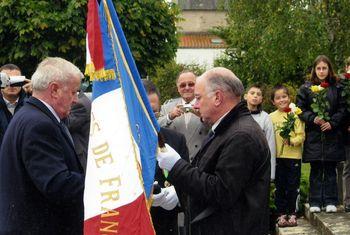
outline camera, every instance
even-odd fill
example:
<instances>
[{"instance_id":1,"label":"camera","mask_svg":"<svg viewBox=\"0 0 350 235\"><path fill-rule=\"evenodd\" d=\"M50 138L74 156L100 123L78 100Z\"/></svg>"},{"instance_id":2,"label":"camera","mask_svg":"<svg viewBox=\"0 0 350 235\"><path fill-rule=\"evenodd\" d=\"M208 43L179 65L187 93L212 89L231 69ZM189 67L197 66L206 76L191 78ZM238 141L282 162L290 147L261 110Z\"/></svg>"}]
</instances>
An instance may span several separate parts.
<instances>
[{"instance_id":1,"label":"camera","mask_svg":"<svg viewBox=\"0 0 350 235\"><path fill-rule=\"evenodd\" d=\"M0 87L3 88L11 86L14 87L19 87L23 86L26 82L25 81L25 76L8 76L6 73L0 72Z\"/></svg>"},{"instance_id":2,"label":"camera","mask_svg":"<svg viewBox=\"0 0 350 235\"><path fill-rule=\"evenodd\" d=\"M194 111L193 110L193 106L190 104L183 104L185 105L181 105L178 107L186 113Z\"/></svg>"},{"instance_id":3,"label":"camera","mask_svg":"<svg viewBox=\"0 0 350 235\"><path fill-rule=\"evenodd\" d=\"M153 185L153 194L155 194L155 195L160 193L161 192L161 188L157 181L155 181L155 183Z\"/></svg>"}]
</instances>

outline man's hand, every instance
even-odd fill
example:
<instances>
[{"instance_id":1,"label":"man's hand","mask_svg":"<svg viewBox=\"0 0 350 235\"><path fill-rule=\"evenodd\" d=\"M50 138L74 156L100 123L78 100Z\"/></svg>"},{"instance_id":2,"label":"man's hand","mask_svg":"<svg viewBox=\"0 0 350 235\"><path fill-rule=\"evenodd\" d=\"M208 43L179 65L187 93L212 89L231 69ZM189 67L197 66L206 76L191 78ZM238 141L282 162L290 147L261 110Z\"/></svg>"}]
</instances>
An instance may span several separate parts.
<instances>
[{"instance_id":1,"label":"man's hand","mask_svg":"<svg viewBox=\"0 0 350 235\"><path fill-rule=\"evenodd\" d=\"M178 105L174 107L172 111L168 114L168 116L170 120L174 120L175 118L181 116L184 112L182 108L181 110L181 106L183 105Z\"/></svg>"},{"instance_id":2,"label":"man's hand","mask_svg":"<svg viewBox=\"0 0 350 235\"><path fill-rule=\"evenodd\" d=\"M166 195L165 198L164 202L160 205L163 209L167 210L171 210L175 208L179 201L175 190L174 186L169 186L171 187L164 188L165 194Z\"/></svg>"},{"instance_id":3,"label":"man's hand","mask_svg":"<svg viewBox=\"0 0 350 235\"><path fill-rule=\"evenodd\" d=\"M179 201L175 190L174 186L169 186L171 187L163 188L162 188L160 193L158 194L154 194L153 197L153 201L152 206L155 207L159 207L159 206L166 210L171 210L175 208Z\"/></svg>"},{"instance_id":4,"label":"man's hand","mask_svg":"<svg viewBox=\"0 0 350 235\"><path fill-rule=\"evenodd\" d=\"M152 198L153 200L152 206L155 207L161 206L163 204L166 199L166 194L167 192L163 189L165 188L162 188L160 193L156 194L153 194Z\"/></svg>"},{"instance_id":5,"label":"man's hand","mask_svg":"<svg viewBox=\"0 0 350 235\"><path fill-rule=\"evenodd\" d=\"M165 144L166 151L163 152L159 150L157 158L159 166L161 169L165 169L169 171L170 171L175 164L179 159L181 159L180 155L171 147L167 144Z\"/></svg>"},{"instance_id":6,"label":"man's hand","mask_svg":"<svg viewBox=\"0 0 350 235\"><path fill-rule=\"evenodd\" d=\"M24 93L31 94L32 94L32 84L31 80L27 79L23 80L27 83L23 86L22 85L22 89L26 92Z\"/></svg>"}]
</instances>

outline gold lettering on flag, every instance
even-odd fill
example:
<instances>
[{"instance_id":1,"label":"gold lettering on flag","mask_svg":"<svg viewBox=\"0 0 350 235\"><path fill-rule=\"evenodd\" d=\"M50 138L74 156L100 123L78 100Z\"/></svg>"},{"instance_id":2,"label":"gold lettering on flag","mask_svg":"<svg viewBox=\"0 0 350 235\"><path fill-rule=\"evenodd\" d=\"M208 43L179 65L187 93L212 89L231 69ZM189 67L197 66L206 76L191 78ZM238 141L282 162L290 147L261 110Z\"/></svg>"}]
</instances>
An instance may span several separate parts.
<instances>
[{"instance_id":1,"label":"gold lettering on flag","mask_svg":"<svg viewBox=\"0 0 350 235\"><path fill-rule=\"evenodd\" d=\"M101 207L102 211L107 211L107 212L101 215L101 225L100 232L111 233L118 233L118 229L119 222L116 221L116 216L119 216L119 212L114 210L108 210L107 208Z\"/></svg>"},{"instance_id":2,"label":"gold lettering on flag","mask_svg":"<svg viewBox=\"0 0 350 235\"><path fill-rule=\"evenodd\" d=\"M120 198L119 188L121 185L121 179L120 175L116 175L106 179L99 179L100 186L104 186L104 190L100 190L101 200L100 198L101 211L103 212L100 216L100 234L117 234L119 225L118 218L121 213L113 208L108 208L108 204L112 202L118 201ZM115 161L110 151L108 142L105 139L103 142L91 147L94 161L96 166L99 170L103 170L103 167L114 163ZM97 135L101 130L100 126L92 111L91 116L91 130L90 135L93 136Z\"/></svg>"}]
</instances>

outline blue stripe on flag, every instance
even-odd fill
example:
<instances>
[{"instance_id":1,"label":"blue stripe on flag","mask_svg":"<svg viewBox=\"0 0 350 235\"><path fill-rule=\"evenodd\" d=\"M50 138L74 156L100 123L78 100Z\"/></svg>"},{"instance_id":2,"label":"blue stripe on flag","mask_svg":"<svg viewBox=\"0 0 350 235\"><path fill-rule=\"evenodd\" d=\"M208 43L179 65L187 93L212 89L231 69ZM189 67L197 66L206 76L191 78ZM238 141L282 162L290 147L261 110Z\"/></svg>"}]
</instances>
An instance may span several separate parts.
<instances>
[{"instance_id":1,"label":"blue stripe on flag","mask_svg":"<svg viewBox=\"0 0 350 235\"><path fill-rule=\"evenodd\" d=\"M113 68L120 80L120 84L118 79L105 82L94 81L93 99L104 93L122 87L127 109L129 121L133 137L139 147L141 158L142 170L142 174L146 196L149 198L154 179L158 139L156 132L159 132L159 126L157 120L154 115L142 83L134 61L120 24L119 20L111 0L106 0L109 12L118 38L115 38L114 32L109 32L107 36L105 34L107 28L106 13L104 10L102 1L99 11L100 16L101 28L103 35L103 41L105 61L113 60L113 64L118 66ZM106 53L109 47L111 53ZM106 66L105 69L111 69ZM119 47L119 42L121 47Z\"/></svg>"}]
</instances>

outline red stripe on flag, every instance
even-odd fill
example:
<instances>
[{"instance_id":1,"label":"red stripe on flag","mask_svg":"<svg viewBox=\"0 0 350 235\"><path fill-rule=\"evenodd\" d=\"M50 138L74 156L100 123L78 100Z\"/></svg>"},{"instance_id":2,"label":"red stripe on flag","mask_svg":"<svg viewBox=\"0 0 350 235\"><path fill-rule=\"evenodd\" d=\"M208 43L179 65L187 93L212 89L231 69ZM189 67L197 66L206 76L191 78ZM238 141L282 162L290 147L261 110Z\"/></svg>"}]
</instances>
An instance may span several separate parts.
<instances>
[{"instance_id":1,"label":"red stripe on flag","mask_svg":"<svg viewBox=\"0 0 350 235\"><path fill-rule=\"evenodd\" d=\"M103 49L102 43L100 23L98 11L98 7L97 0L89 0L88 5L87 25L88 43L90 55L96 71L97 71L104 68L104 64Z\"/></svg>"},{"instance_id":2,"label":"red stripe on flag","mask_svg":"<svg viewBox=\"0 0 350 235\"><path fill-rule=\"evenodd\" d=\"M84 222L84 235L109 234L132 235L153 235L155 234L148 209L147 208L144 194L143 194L131 203L107 212L101 215L96 216L89 219Z\"/></svg>"}]
</instances>

